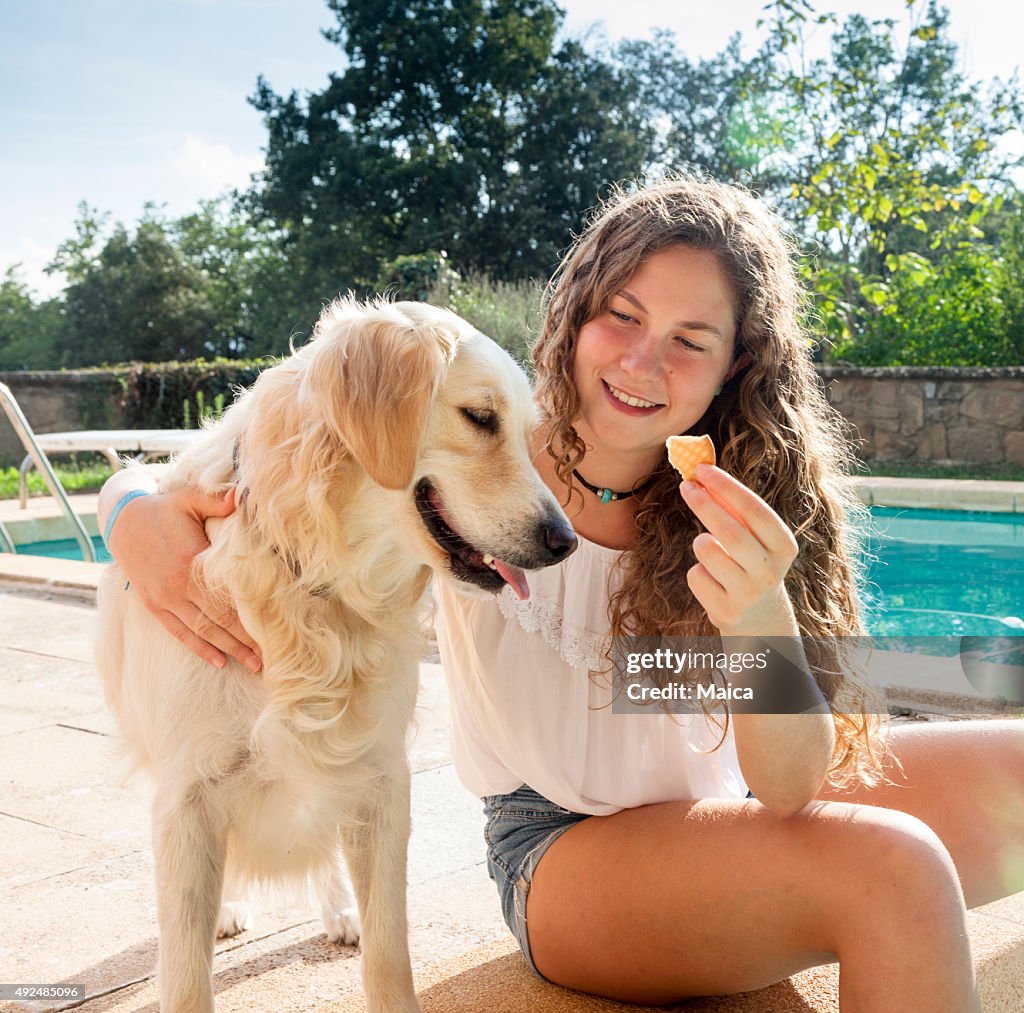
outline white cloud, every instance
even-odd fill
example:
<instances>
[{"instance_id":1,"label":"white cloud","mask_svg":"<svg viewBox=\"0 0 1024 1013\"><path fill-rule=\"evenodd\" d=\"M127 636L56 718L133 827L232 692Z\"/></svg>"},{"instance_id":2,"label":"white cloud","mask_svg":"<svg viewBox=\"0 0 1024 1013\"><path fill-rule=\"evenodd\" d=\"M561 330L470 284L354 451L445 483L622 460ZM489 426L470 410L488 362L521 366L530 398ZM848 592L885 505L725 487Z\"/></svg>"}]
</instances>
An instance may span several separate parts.
<instances>
[{"instance_id":1,"label":"white cloud","mask_svg":"<svg viewBox=\"0 0 1024 1013\"><path fill-rule=\"evenodd\" d=\"M230 188L247 189L251 174L263 168L262 155L193 133L164 131L146 135L134 134L130 146L125 141L118 158L109 158L111 144L121 144L120 139L106 140L101 159L90 159L87 145L77 155L74 174L52 173L47 177L45 192L28 193L0 195L0 220L5 224L4 244L0 246L0 278L10 265L21 263L19 275L40 298L59 294L67 283L63 275L46 275L43 269L53 258L58 244L73 235L77 204L82 200L129 227L138 220L146 202L154 202L169 217L195 210L200 199L216 197Z\"/></svg>"},{"instance_id":2,"label":"white cloud","mask_svg":"<svg viewBox=\"0 0 1024 1013\"><path fill-rule=\"evenodd\" d=\"M0 277L10 268L16 265L15 277L27 283L36 298L47 298L58 294L63 290L66 280L62 274L49 275L44 272L45 266L52 261L55 249L28 238L23 238L14 246L0 248Z\"/></svg>"},{"instance_id":3,"label":"white cloud","mask_svg":"<svg viewBox=\"0 0 1024 1013\"><path fill-rule=\"evenodd\" d=\"M171 161L181 180L194 184L206 191L215 191L233 187L244 188L249 185L250 175L263 167L263 157L259 154L233 151L227 144L189 134L184 137L181 147Z\"/></svg>"}]
</instances>

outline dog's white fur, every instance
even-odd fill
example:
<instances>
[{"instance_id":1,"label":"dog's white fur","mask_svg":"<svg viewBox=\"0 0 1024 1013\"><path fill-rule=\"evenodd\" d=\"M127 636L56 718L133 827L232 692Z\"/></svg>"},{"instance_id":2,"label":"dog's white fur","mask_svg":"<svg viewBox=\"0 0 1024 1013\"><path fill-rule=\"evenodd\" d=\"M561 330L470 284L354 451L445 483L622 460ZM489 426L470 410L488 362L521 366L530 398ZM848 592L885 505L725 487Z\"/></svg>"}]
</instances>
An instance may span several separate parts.
<instances>
[{"instance_id":1,"label":"dog's white fur","mask_svg":"<svg viewBox=\"0 0 1024 1013\"><path fill-rule=\"evenodd\" d=\"M506 354L454 314L421 304L342 301L325 309L313 341L262 376L161 478L161 492L192 485L214 493L236 487L236 512L208 526L213 544L195 564L201 580L233 603L263 652L264 672L259 678L232 661L224 673L214 672L160 627L112 565L101 583L97 665L131 757L155 779L153 826L159 919L161 1008L167 1012L213 1010L211 968L214 934L231 935L248 927L247 883L284 877L313 879L330 939L351 944L362 934L364 988L370 1013L408 1013L419 1008L412 986L405 906L410 781L403 743L415 703L423 624L422 595L432 569L451 579L450 558L431 537L414 502L414 485L429 476L453 528L475 547L528 568L554 562L537 548L538 530L567 522L531 465L527 443L536 419L527 380ZM352 874L358 908L339 852Z\"/></svg>"}]
</instances>

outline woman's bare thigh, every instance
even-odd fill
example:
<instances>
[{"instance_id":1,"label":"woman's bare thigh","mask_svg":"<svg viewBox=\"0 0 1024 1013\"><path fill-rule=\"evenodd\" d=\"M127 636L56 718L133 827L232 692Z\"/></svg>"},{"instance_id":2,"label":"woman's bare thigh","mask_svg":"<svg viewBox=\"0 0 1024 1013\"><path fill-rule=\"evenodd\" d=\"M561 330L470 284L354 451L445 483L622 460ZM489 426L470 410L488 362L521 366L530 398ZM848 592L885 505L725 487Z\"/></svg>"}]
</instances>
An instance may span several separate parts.
<instances>
[{"instance_id":1,"label":"woman's bare thigh","mask_svg":"<svg viewBox=\"0 0 1024 1013\"><path fill-rule=\"evenodd\" d=\"M952 1005L930 1005L928 1009L972 1010L973 974L965 941L963 900L949 856L927 826L901 813L845 803L817 802L787 820L775 816L755 801L716 800L646 806L580 822L562 835L539 861L528 897L527 920L532 956L541 973L560 984L610 997L650 1003L670 1002L691 995L727 994L766 986L809 966L849 957L847 992L859 998L851 1008L880 1009L895 1007L872 1003L868 994L879 980L891 987L899 975L910 1005L931 987L955 998ZM886 917L901 899L907 900L896 916Z\"/></svg>"},{"instance_id":2,"label":"woman's bare thigh","mask_svg":"<svg viewBox=\"0 0 1024 1013\"><path fill-rule=\"evenodd\" d=\"M968 907L973 907L1024 889L1024 720L975 720L893 725L890 735L890 753L899 759L902 769L890 760L885 771L891 782L874 787L860 785L848 790L825 787L819 794L819 799L866 804L894 809L913 815L931 827L946 846L957 868Z\"/></svg>"}]
</instances>

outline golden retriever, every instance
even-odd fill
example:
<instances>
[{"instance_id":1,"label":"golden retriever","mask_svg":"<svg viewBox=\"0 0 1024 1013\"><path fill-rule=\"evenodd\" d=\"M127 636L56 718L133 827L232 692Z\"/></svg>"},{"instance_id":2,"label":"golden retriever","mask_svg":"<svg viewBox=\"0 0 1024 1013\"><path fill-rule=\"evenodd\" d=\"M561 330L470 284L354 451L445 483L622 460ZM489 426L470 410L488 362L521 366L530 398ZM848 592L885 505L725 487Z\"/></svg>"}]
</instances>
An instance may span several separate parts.
<instances>
[{"instance_id":1,"label":"golden retriever","mask_svg":"<svg viewBox=\"0 0 1024 1013\"><path fill-rule=\"evenodd\" d=\"M527 379L503 350L451 312L417 303L358 303L348 298L325 308L312 341L262 376L161 478L161 492L191 484L213 493L236 488L236 512L208 526L212 544L195 562L201 580L233 603L263 652L264 674L258 678L233 661L224 673L213 672L159 626L111 565L101 584L97 664L131 758L154 777L153 842L157 885L161 1008L166 1012L213 1010L211 973L214 938L248 928L247 884L281 877L313 880L329 939L350 944L361 936L363 984L369 1013L406 1013L419 1009L413 988L407 937L406 882L410 780L404 745L417 693L418 662L423 652L423 594L432 571L471 593L528 592L523 570L555 564L575 548L573 529L530 463L528 440L536 419Z\"/></svg>"}]
</instances>

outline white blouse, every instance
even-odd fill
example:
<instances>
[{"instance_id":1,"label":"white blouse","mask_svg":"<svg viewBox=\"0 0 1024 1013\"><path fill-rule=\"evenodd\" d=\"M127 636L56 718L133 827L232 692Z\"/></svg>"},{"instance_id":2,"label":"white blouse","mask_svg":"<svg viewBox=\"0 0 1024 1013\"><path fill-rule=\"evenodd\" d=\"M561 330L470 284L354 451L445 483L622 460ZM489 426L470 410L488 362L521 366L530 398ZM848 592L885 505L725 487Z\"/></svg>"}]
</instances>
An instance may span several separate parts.
<instances>
[{"instance_id":1,"label":"white blouse","mask_svg":"<svg viewBox=\"0 0 1024 1013\"><path fill-rule=\"evenodd\" d=\"M607 616L609 595L622 580L616 562L622 553L579 537L579 548L562 564L527 573L531 597L521 602L507 586L498 598L471 598L452 589L446 581L434 580L438 646L450 690L455 768L465 786L480 797L508 793L525 783L556 804L577 812L599 816L654 802L712 797L744 797L748 792L738 765L731 725L721 749L713 750L722 733L701 714L667 715L657 707L640 714L612 713L610 677L598 674L608 665L603 656L609 625Z\"/></svg>"}]
</instances>

